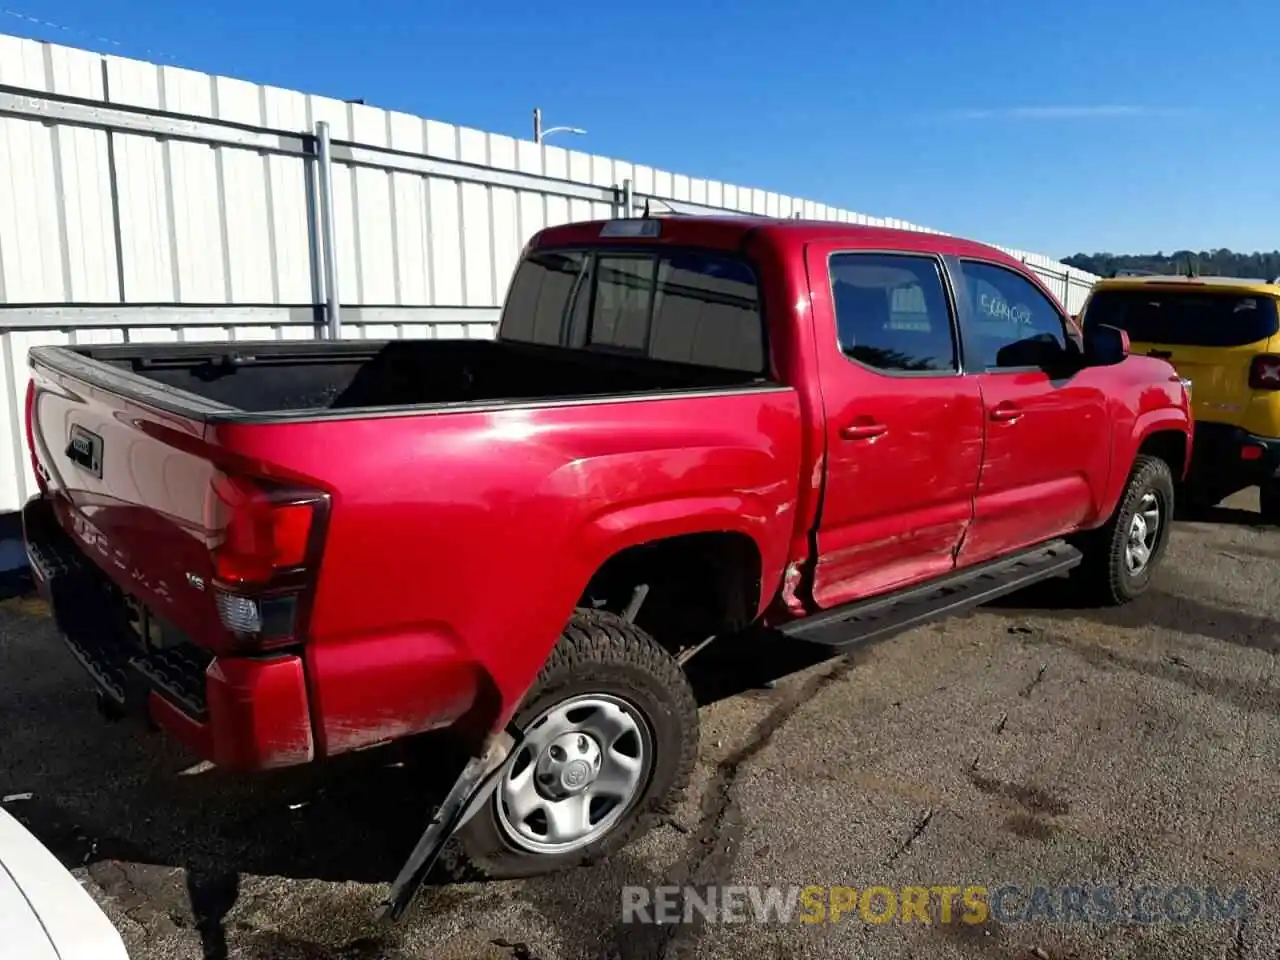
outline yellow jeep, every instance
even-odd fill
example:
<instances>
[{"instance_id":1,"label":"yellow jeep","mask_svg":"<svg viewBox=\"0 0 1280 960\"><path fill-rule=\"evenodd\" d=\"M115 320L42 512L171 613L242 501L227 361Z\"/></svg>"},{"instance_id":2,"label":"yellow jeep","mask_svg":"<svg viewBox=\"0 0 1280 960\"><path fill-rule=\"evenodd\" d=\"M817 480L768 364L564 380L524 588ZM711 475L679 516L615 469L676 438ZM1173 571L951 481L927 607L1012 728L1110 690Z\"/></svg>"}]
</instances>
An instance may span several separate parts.
<instances>
[{"instance_id":1,"label":"yellow jeep","mask_svg":"<svg viewBox=\"0 0 1280 960\"><path fill-rule=\"evenodd\" d=\"M1186 490L1189 500L1208 506L1248 486L1259 485L1263 521L1280 524L1280 311L1280 282L1214 277L1128 276L1105 279L1095 284L1081 312L1081 325L1110 324L1128 332L1132 352L1168 359L1189 384L1195 427L1192 463Z\"/></svg>"}]
</instances>

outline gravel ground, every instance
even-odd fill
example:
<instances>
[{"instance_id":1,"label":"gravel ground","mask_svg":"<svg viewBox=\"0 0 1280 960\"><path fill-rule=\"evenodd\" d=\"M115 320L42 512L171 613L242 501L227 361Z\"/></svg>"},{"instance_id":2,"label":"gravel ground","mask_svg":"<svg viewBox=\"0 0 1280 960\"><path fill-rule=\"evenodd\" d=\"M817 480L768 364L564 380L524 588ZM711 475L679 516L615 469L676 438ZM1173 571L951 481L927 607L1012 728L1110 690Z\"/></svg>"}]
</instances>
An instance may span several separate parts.
<instances>
[{"instance_id":1,"label":"gravel ground","mask_svg":"<svg viewBox=\"0 0 1280 960\"><path fill-rule=\"evenodd\" d=\"M844 660L797 663L795 648L702 664L703 741L696 781L670 821L608 863L560 876L516 883L431 887L402 925L387 931L371 921L372 909L420 828L432 792L429 766L419 758L373 752L328 767L246 779L188 771L193 760L164 738L99 720L77 667L56 639L41 604L21 598L0 603L0 724L5 732L0 787L6 809L24 821L72 867L118 925L135 960L404 960L408 958L525 960L731 958L1255 958L1280 956L1280 685L1275 674L1280 635L1280 532L1257 524L1255 495L1245 495L1195 522L1180 522L1154 594L1122 611L1073 610L1064 591L1048 589L905 635ZM620 923L621 887L660 884L908 886L1016 886L1019 891L981 922L943 921L935 898L928 922L870 924L855 910L834 923L683 923L658 927ZM1214 921L1092 924L1045 916L1024 923L1031 890L1113 885L1120 920L1133 915L1133 887L1247 890L1248 916ZM787 675L771 690L759 690L742 665Z\"/></svg>"}]
</instances>

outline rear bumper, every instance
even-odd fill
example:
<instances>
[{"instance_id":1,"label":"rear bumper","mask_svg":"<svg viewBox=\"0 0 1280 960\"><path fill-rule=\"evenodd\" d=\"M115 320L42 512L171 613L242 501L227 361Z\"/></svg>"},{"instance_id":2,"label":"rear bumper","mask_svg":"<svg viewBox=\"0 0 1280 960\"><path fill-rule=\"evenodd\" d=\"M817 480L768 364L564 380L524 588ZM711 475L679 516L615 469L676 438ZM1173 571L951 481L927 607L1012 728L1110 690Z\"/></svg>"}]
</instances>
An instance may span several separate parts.
<instances>
[{"instance_id":1,"label":"rear bumper","mask_svg":"<svg viewBox=\"0 0 1280 960\"><path fill-rule=\"evenodd\" d=\"M146 648L130 627L123 595L83 554L57 523L50 500L36 496L23 509L24 540L33 578L42 597L49 603L58 630L107 703L171 733L202 758L230 770L258 770L293 765L313 760L316 754L302 658L292 655L216 657L190 643L159 650Z\"/></svg>"},{"instance_id":2,"label":"rear bumper","mask_svg":"<svg viewBox=\"0 0 1280 960\"><path fill-rule=\"evenodd\" d=\"M1260 437L1232 425L1202 421L1196 422L1190 469L1188 477L1189 484L1213 487L1240 488L1261 483L1280 475L1280 438Z\"/></svg>"}]
</instances>

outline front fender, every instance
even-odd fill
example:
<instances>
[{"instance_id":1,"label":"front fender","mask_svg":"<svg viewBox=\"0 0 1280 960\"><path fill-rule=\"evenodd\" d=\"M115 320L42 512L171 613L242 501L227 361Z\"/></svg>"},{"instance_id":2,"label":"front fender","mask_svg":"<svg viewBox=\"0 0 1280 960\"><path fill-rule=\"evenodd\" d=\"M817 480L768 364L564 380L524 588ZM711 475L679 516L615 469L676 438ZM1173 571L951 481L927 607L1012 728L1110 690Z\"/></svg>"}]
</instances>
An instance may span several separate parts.
<instances>
[{"instance_id":1,"label":"front fender","mask_svg":"<svg viewBox=\"0 0 1280 960\"><path fill-rule=\"evenodd\" d=\"M1111 517L1118 505L1128 483L1135 459L1155 434L1165 432L1177 433L1185 437L1185 448L1181 467L1173 470L1175 482L1183 480L1189 467L1194 430L1193 422L1185 410L1173 406L1159 409L1143 411L1135 418L1131 429L1117 436L1117 448L1113 457L1106 497L1101 515L1104 520Z\"/></svg>"}]
</instances>

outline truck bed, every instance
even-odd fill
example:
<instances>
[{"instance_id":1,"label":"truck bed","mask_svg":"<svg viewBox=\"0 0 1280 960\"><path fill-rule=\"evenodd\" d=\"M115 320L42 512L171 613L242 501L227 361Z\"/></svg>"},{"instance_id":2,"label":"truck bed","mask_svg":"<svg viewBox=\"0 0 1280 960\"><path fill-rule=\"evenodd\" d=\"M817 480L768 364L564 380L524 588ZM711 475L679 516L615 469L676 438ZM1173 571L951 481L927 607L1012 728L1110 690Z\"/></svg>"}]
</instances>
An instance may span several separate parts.
<instances>
[{"instance_id":1,"label":"truck bed","mask_svg":"<svg viewBox=\"0 0 1280 960\"><path fill-rule=\"evenodd\" d=\"M298 418L328 411L354 413L386 408L509 402L724 388L762 382L762 377L737 370L656 361L645 356L487 340L431 340L198 344L139 344L40 349L39 361L77 377L189 415L198 411L208 419ZM193 397L207 402L191 405Z\"/></svg>"}]
</instances>

